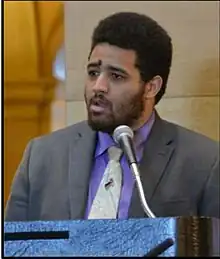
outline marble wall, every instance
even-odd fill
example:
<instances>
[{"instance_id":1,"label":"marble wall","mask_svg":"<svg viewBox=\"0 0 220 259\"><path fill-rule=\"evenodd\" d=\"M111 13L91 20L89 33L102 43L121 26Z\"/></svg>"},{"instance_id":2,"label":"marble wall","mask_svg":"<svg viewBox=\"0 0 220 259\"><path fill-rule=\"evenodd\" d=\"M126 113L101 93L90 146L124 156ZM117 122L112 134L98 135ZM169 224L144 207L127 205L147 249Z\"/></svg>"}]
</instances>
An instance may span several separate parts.
<instances>
[{"instance_id":1,"label":"marble wall","mask_svg":"<svg viewBox=\"0 0 220 259\"><path fill-rule=\"evenodd\" d=\"M113 1L80 1L65 2L65 34L66 82L66 91L65 95L66 107L66 124L69 125L82 120L86 118L86 111L83 99L83 94L85 71L85 66L90 46L92 32L98 21L108 15L118 11L135 11L149 15L156 20L168 31L172 38L174 49L173 62L166 95L157 106L158 113L164 118L196 131L204 134L214 139L219 139L219 48L219 5L218 1L205 1L201 2L191 1L135 1L131 2Z\"/></svg>"}]
</instances>

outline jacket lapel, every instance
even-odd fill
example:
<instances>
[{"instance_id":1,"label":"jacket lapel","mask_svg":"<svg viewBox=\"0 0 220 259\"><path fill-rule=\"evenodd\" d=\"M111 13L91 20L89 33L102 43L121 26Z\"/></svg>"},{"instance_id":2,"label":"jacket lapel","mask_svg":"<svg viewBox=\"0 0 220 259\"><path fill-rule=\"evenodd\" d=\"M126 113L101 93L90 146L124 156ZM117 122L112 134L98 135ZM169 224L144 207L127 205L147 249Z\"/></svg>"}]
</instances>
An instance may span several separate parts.
<instances>
[{"instance_id":1,"label":"jacket lapel","mask_svg":"<svg viewBox=\"0 0 220 259\"><path fill-rule=\"evenodd\" d=\"M141 179L145 195L146 200L153 213L153 204L151 204L151 200L155 194L161 179L168 163L173 153L174 149L174 129L171 124L159 118L159 117L156 113L156 118L150 134L143 152L143 156L139 167L140 171ZM129 210L129 217L146 217L141 204L136 183L135 184Z\"/></svg>"},{"instance_id":2,"label":"jacket lapel","mask_svg":"<svg viewBox=\"0 0 220 259\"><path fill-rule=\"evenodd\" d=\"M69 163L69 183L70 209L70 214L71 219L82 219L84 216L87 201L90 175L92 169L93 161L93 156L95 149L96 133L90 129L86 122L79 127L78 133L75 139L70 142Z\"/></svg>"}]
</instances>

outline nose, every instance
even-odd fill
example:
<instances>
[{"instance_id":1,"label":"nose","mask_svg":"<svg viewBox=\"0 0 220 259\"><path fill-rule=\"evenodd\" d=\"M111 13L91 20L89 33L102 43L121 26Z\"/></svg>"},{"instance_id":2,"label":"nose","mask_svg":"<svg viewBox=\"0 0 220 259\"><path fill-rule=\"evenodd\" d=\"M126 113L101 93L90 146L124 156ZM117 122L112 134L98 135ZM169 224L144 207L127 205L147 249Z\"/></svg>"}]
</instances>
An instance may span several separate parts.
<instances>
[{"instance_id":1,"label":"nose","mask_svg":"<svg viewBox=\"0 0 220 259\"><path fill-rule=\"evenodd\" d=\"M102 92L107 93L108 91L108 81L104 74L100 74L97 78L97 79L94 84L93 86L93 90L95 93L100 92Z\"/></svg>"}]
</instances>

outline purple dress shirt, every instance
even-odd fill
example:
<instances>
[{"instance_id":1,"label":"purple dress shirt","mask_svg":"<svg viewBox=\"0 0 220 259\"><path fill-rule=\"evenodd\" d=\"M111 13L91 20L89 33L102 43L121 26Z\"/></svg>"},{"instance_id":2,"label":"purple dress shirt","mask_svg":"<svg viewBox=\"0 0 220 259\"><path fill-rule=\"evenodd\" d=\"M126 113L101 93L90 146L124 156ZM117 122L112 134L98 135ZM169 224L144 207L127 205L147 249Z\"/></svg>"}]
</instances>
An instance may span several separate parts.
<instances>
[{"instance_id":1,"label":"purple dress shirt","mask_svg":"<svg viewBox=\"0 0 220 259\"><path fill-rule=\"evenodd\" d=\"M86 211L85 215L85 219L87 219L92 203L97 191L102 178L103 174L108 163L108 158L107 149L111 146L116 145L112 137L106 133L98 132L98 140L95 152L94 162L93 169L91 175L89 187L88 199ZM120 200L119 203L118 219L128 219L128 210L130 205L133 189L135 179L134 181L133 175L126 160L125 155L123 155L120 161L123 173L123 181ZM153 125L155 118L155 113L153 112L149 120L140 128L135 132L134 137L134 142L135 150L138 163L141 160L145 143Z\"/></svg>"}]
</instances>

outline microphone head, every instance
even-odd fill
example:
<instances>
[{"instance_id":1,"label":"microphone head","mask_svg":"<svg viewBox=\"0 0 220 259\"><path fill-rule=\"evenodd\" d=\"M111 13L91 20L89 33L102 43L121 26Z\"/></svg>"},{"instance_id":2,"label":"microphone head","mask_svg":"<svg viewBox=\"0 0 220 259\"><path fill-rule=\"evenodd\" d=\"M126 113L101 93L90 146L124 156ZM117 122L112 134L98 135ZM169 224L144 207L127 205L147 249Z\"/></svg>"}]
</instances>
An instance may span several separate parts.
<instances>
[{"instance_id":1,"label":"microphone head","mask_svg":"<svg viewBox=\"0 0 220 259\"><path fill-rule=\"evenodd\" d=\"M115 142L119 144L121 137L125 135L131 138L132 140L134 135L134 134L131 128L126 125L120 125L122 126L118 126L117 129L116 127L113 133L113 137Z\"/></svg>"}]
</instances>

